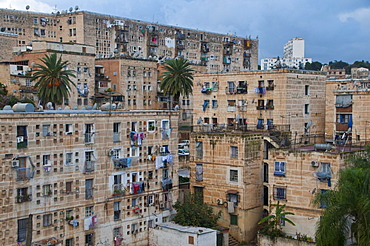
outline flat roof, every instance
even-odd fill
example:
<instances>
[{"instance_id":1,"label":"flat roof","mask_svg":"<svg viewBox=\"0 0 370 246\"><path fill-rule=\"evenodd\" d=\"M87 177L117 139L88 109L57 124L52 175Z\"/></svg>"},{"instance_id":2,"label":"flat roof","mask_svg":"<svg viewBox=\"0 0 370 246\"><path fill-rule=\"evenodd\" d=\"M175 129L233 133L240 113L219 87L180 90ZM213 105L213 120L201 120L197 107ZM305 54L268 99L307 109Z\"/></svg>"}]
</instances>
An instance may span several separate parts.
<instances>
[{"instance_id":1,"label":"flat roof","mask_svg":"<svg viewBox=\"0 0 370 246\"><path fill-rule=\"evenodd\" d=\"M168 223L164 223L156 224L160 227L162 227L175 230L186 233L199 234L205 234L210 233L218 231L213 229L202 227L198 227L184 226L172 223L170 222L166 222Z\"/></svg>"}]
</instances>

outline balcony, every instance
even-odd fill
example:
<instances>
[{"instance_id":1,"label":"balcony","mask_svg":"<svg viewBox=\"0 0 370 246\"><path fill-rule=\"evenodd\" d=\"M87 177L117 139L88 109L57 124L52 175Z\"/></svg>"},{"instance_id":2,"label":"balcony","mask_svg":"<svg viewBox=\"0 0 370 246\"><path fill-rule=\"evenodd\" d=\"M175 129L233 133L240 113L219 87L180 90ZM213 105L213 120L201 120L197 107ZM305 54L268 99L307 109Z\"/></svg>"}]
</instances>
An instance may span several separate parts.
<instances>
[{"instance_id":1,"label":"balcony","mask_svg":"<svg viewBox=\"0 0 370 246\"><path fill-rule=\"evenodd\" d=\"M348 128L348 123L336 123L336 131L348 131L349 127Z\"/></svg>"},{"instance_id":2,"label":"balcony","mask_svg":"<svg viewBox=\"0 0 370 246\"><path fill-rule=\"evenodd\" d=\"M128 158L114 158L113 161L114 168L117 169L130 167L130 164L134 164L132 163L134 158L130 157ZM131 161L129 162L129 158Z\"/></svg>"},{"instance_id":3,"label":"balcony","mask_svg":"<svg viewBox=\"0 0 370 246\"><path fill-rule=\"evenodd\" d=\"M274 108L274 106L272 105L267 105L266 108L266 110L273 110Z\"/></svg>"},{"instance_id":4,"label":"balcony","mask_svg":"<svg viewBox=\"0 0 370 246\"><path fill-rule=\"evenodd\" d=\"M31 168L18 168L16 169L17 175L17 181L26 180L28 180L32 178L33 176L33 172L31 172Z\"/></svg>"},{"instance_id":5,"label":"balcony","mask_svg":"<svg viewBox=\"0 0 370 246\"><path fill-rule=\"evenodd\" d=\"M256 106L256 109L259 110L264 110L265 108L265 106L261 105L263 106Z\"/></svg>"},{"instance_id":6,"label":"balcony","mask_svg":"<svg viewBox=\"0 0 370 246\"><path fill-rule=\"evenodd\" d=\"M247 89L244 87L239 87L238 86L237 91L236 93L239 94L246 94L247 93Z\"/></svg>"},{"instance_id":7,"label":"balcony","mask_svg":"<svg viewBox=\"0 0 370 246\"><path fill-rule=\"evenodd\" d=\"M180 40L184 40L185 38L185 34L182 34L180 33L176 35L176 38Z\"/></svg>"},{"instance_id":8,"label":"balcony","mask_svg":"<svg viewBox=\"0 0 370 246\"><path fill-rule=\"evenodd\" d=\"M121 196L125 195L125 186L122 184L113 184L112 187L112 196Z\"/></svg>"},{"instance_id":9,"label":"balcony","mask_svg":"<svg viewBox=\"0 0 370 246\"><path fill-rule=\"evenodd\" d=\"M84 140L85 144L93 144L94 142L94 133L85 133L84 136Z\"/></svg>"},{"instance_id":10,"label":"balcony","mask_svg":"<svg viewBox=\"0 0 370 246\"><path fill-rule=\"evenodd\" d=\"M267 88L266 86L266 91L273 91L274 90L274 86L268 86Z\"/></svg>"},{"instance_id":11,"label":"balcony","mask_svg":"<svg viewBox=\"0 0 370 246\"><path fill-rule=\"evenodd\" d=\"M227 111L230 112L235 112L236 110L236 106L228 106Z\"/></svg>"},{"instance_id":12,"label":"balcony","mask_svg":"<svg viewBox=\"0 0 370 246\"><path fill-rule=\"evenodd\" d=\"M27 148L28 144L28 141L27 136L17 136L17 149L26 148Z\"/></svg>"},{"instance_id":13,"label":"balcony","mask_svg":"<svg viewBox=\"0 0 370 246\"><path fill-rule=\"evenodd\" d=\"M93 172L95 169L95 165L96 161L85 161L84 171L85 173L89 172Z\"/></svg>"},{"instance_id":14,"label":"balcony","mask_svg":"<svg viewBox=\"0 0 370 246\"><path fill-rule=\"evenodd\" d=\"M186 47L182 44L176 44L176 48L180 50L186 49L184 48Z\"/></svg>"},{"instance_id":15,"label":"balcony","mask_svg":"<svg viewBox=\"0 0 370 246\"><path fill-rule=\"evenodd\" d=\"M113 135L113 142L120 142L120 132L114 132Z\"/></svg>"},{"instance_id":16,"label":"balcony","mask_svg":"<svg viewBox=\"0 0 370 246\"><path fill-rule=\"evenodd\" d=\"M32 201L32 196L30 195L21 195L23 196L18 196L16 197L16 201L17 203L21 203L25 202Z\"/></svg>"}]
</instances>

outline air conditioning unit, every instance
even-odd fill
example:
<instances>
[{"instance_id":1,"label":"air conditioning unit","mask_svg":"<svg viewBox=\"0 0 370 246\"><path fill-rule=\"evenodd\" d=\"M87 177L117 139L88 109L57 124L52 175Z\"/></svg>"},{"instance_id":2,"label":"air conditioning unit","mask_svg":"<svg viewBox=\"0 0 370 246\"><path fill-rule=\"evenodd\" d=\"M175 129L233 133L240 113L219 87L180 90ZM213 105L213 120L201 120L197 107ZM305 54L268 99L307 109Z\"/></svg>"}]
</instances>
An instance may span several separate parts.
<instances>
[{"instance_id":1,"label":"air conditioning unit","mask_svg":"<svg viewBox=\"0 0 370 246\"><path fill-rule=\"evenodd\" d=\"M319 162L314 160L312 161L311 162L311 166L314 167L318 167L319 166Z\"/></svg>"},{"instance_id":2,"label":"air conditioning unit","mask_svg":"<svg viewBox=\"0 0 370 246\"><path fill-rule=\"evenodd\" d=\"M216 199L216 201L218 205L222 205L223 204L223 200L221 199Z\"/></svg>"},{"instance_id":3,"label":"air conditioning unit","mask_svg":"<svg viewBox=\"0 0 370 246\"><path fill-rule=\"evenodd\" d=\"M166 148L164 147L160 147L160 153L165 153L166 152Z\"/></svg>"},{"instance_id":4,"label":"air conditioning unit","mask_svg":"<svg viewBox=\"0 0 370 246\"><path fill-rule=\"evenodd\" d=\"M19 167L19 160L12 160L11 164L13 168L14 167Z\"/></svg>"}]
</instances>

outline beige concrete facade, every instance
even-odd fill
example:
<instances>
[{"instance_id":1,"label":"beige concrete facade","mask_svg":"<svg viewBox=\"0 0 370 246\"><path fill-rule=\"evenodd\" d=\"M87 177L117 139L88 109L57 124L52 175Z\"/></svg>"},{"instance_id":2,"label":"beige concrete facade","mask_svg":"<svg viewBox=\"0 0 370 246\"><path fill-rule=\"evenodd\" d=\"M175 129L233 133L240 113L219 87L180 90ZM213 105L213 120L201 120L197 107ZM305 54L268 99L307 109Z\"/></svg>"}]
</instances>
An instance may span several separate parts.
<instances>
[{"instance_id":1,"label":"beige concrete facade","mask_svg":"<svg viewBox=\"0 0 370 246\"><path fill-rule=\"evenodd\" d=\"M227 35L150 23L136 20L83 11L53 14L39 13L4 9L0 9L0 26L4 32L17 34L18 45L29 45L32 40L44 40L60 42L71 42L92 45L96 48L96 58L109 58L115 56L123 56L135 58L141 57L159 60L181 56L196 64L203 64L207 66L209 72L258 70L258 39L248 39Z\"/></svg>"},{"instance_id":2,"label":"beige concrete facade","mask_svg":"<svg viewBox=\"0 0 370 246\"><path fill-rule=\"evenodd\" d=\"M292 140L296 143L303 143L309 141L308 135L319 135L324 133L325 99L325 81L326 77L324 73L320 72L289 70L280 69L282 70L262 71L256 71L233 73L218 73L194 74L194 110L193 125L205 128L209 127L210 131L213 127L220 128L215 130L233 129L246 130L267 129L285 131L290 131L292 134ZM308 132L305 128L310 121L313 123Z\"/></svg>"},{"instance_id":3,"label":"beige concrete facade","mask_svg":"<svg viewBox=\"0 0 370 246\"><path fill-rule=\"evenodd\" d=\"M337 144L350 144L363 145L369 143L370 131L369 127L370 119L369 113L370 93L370 83L369 79L345 79L343 80L327 80L326 87L326 118L325 127L326 138Z\"/></svg>"},{"instance_id":4,"label":"beige concrete facade","mask_svg":"<svg viewBox=\"0 0 370 246\"><path fill-rule=\"evenodd\" d=\"M63 105L56 105L59 107L64 107L68 105L72 108L76 107L91 106L93 102L90 97L94 95L95 81L95 66L94 68L95 60L95 48L91 46L71 43L60 43L45 41L34 41L31 46L14 47L14 59L17 61L21 61L28 60L28 65L31 71L35 63L41 64L42 63L39 59L43 58L47 54L49 55L55 52L58 56L61 56L63 61L68 61L70 64L67 69L74 71L76 78L70 77L77 87L71 86L70 96L67 102L66 100ZM44 102L45 105L48 102Z\"/></svg>"},{"instance_id":5,"label":"beige concrete facade","mask_svg":"<svg viewBox=\"0 0 370 246\"><path fill-rule=\"evenodd\" d=\"M262 199L261 165L263 140L262 135L254 134L210 133L194 132L191 135L191 146L190 151L192 155L190 162L190 179L192 192L203 195L204 202L212 206L215 212L222 211L221 217L218 222L219 225L229 228L229 233L239 241L250 241L256 236L257 230L257 223L260 219L262 214Z\"/></svg>"},{"instance_id":6,"label":"beige concrete facade","mask_svg":"<svg viewBox=\"0 0 370 246\"><path fill-rule=\"evenodd\" d=\"M270 149L269 158L264 160L264 208L269 213L273 212L273 204L277 204L278 200L282 204L286 204L286 211L295 213L286 217L290 218L297 226L293 226L287 223L283 226L283 231L292 236L296 236L296 232L313 238L315 237L316 225L322 212L321 205L313 205L313 199L318 192L323 192L334 188L338 178L338 173L340 169L345 167L345 160L361 148L340 148L342 147L333 148L328 151L314 151L313 146L306 146L295 149Z\"/></svg>"},{"instance_id":7,"label":"beige concrete facade","mask_svg":"<svg viewBox=\"0 0 370 246\"><path fill-rule=\"evenodd\" d=\"M178 195L177 162L177 123L178 115L164 111L156 111L104 112L95 110L87 111L61 111L27 112L15 113L11 111L1 111L0 124L1 161L0 172L2 180L0 184L1 224L0 241L2 245L26 245L46 239L54 238L54 243L76 245L148 245L149 229L157 223L168 222L172 212L172 207ZM133 132L143 133L141 141L132 137ZM174 153L172 161L167 158Z\"/></svg>"}]
</instances>

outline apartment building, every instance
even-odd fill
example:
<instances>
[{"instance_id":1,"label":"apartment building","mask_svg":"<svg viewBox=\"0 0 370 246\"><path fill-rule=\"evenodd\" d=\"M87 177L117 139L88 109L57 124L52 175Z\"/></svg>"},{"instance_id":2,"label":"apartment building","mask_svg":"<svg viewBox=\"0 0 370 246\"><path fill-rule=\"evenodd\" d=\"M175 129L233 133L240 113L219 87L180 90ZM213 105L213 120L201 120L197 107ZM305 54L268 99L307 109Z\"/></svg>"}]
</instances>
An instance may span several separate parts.
<instances>
[{"instance_id":1,"label":"apartment building","mask_svg":"<svg viewBox=\"0 0 370 246\"><path fill-rule=\"evenodd\" d=\"M71 87L69 99L65 101L63 105L56 105L61 106L80 107L94 104L91 98L94 94L95 82L95 70L94 66L95 60L95 49L93 46L71 43L59 43L47 41L35 41L29 46L24 46L14 47L14 60L20 62L18 61L28 62L27 66L24 67L22 71L18 71L20 75L26 76L24 75L30 76L29 72L31 72L35 64L43 64L40 60L42 58L53 53L56 53L58 57L62 57L62 61L68 61L69 65L66 69L74 71L76 78L70 77L71 80L75 83L76 87L72 86ZM27 77L24 85L28 87L24 89L27 89L31 90L35 82L30 82L30 77ZM12 86L13 81L5 81L7 85Z\"/></svg>"},{"instance_id":2,"label":"apartment building","mask_svg":"<svg viewBox=\"0 0 370 246\"><path fill-rule=\"evenodd\" d=\"M287 68L304 69L306 62L312 63L312 58L305 58L305 41L301 38L296 37L288 41L284 46L283 58L265 58L261 59L261 70L270 70L276 68Z\"/></svg>"},{"instance_id":3,"label":"apartment building","mask_svg":"<svg viewBox=\"0 0 370 246\"><path fill-rule=\"evenodd\" d=\"M325 83L326 77L324 72L302 71L281 69L268 71L255 71L232 73L217 73L195 74L194 79L195 83L193 96L194 100L193 125L204 128L209 128L209 131L216 130L272 130L292 133L291 139L292 143L300 143L309 142L310 137L316 135L323 135L324 131L325 101Z\"/></svg>"},{"instance_id":4,"label":"apartment building","mask_svg":"<svg viewBox=\"0 0 370 246\"><path fill-rule=\"evenodd\" d=\"M327 102L326 109L326 120L325 127L326 138L332 142L343 145L356 144L369 144L368 140L370 136L369 131L370 133L369 124L370 120L369 115L363 112L368 112L369 108L370 92L370 83L369 79L343 79L339 80L327 80L326 85L326 98Z\"/></svg>"},{"instance_id":5,"label":"apartment building","mask_svg":"<svg viewBox=\"0 0 370 246\"><path fill-rule=\"evenodd\" d=\"M317 224L322 214L322 210L328 205L323 202L317 205L313 204L313 199L317 193L322 193L334 188L337 182L339 170L344 168L346 160L352 155L364 149L360 147L353 147L333 146L329 144L314 144L294 148L274 149L269 150L269 158L264 159L263 177L264 193L263 203L265 215L272 213L275 208L273 205L278 203L286 205L285 211L294 213L294 215L287 215L288 218L295 223L295 227L288 223L282 223L283 231L294 238L298 235L305 235L314 239Z\"/></svg>"},{"instance_id":6,"label":"apartment building","mask_svg":"<svg viewBox=\"0 0 370 246\"><path fill-rule=\"evenodd\" d=\"M196 64L205 64L209 72L254 70L258 70L258 40L242 38L231 35L225 35L190 29L157 24L85 11L59 12L52 14L21 11L5 9L0 9L0 31L7 33L18 34L17 41L18 45L28 45L34 40L45 40L57 42L73 42L95 46L97 58L107 58L119 56L151 58L157 60L162 60L181 56Z\"/></svg>"},{"instance_id":7,"label":"apartment building","mask_svg":"<svg viewBox=\"0 0 370 246\"><path fill-rule=\"evenodd\" d=\"M90 110L46 110L42 112L34 112L32 104L16 104L12 110L8 107L0 112L1 165L0 170L2 181L0 185L1 223L0 241L2 245L114 245L148 245L149 229L157 223L168 222L173 212L172 207L178 196L177 161L177 122L178 116L175 112L161 111L112 111Z\"/></svg>"},{"instance_id":8,"label":"apartment building","mask_svg":"<svg viewBox=\"0 0 370 246\"><path fill-rule=\"evenodd\" d=\"M192 155L190 159L190 188L193 193L201 195L205 203L211 205L215 213L221 211L221 217L218 221L218 225L228 228L230 236L240 241L250 241L254 239L257 233L257 224L262 215L262 179L261 181L262 168L261 164L264 139L262 134L248 133L237 133L229 131L225 132L211 133L200 130L191 134L191 146L190 151Z\"/></svg>"}]
</instances>

